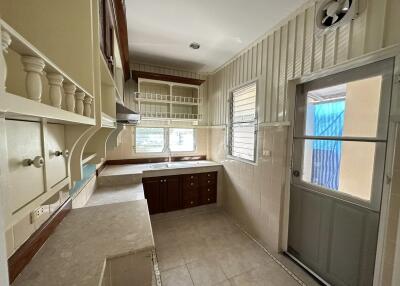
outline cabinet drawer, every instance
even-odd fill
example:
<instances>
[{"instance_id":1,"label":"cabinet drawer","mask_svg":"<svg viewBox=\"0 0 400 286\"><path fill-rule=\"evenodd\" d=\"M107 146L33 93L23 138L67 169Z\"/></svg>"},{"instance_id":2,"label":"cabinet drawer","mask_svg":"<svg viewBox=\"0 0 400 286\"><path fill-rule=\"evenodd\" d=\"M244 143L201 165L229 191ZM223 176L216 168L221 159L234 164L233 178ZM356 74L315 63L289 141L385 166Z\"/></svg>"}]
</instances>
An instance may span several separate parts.
<instances>
[{"instance_id":1,"label":"cabinet drawer","mask_svg":"<svg viewBox=\"0 0 400 286\"><path fill-rule=\"evenodd\" d=\"M199 176L196 174L192 174L190 175L183 175L182 178L182 183L184 191L188 191L193 190L198 188L199 184Z\"/></svg>"},{"instance_id":2,"label":"cabinet drawer","mask_svg":"<svg viewBox=\"0 0 400 286\"><path fill-rule=\"evenodd\" d=\"M202 188L200 194L200 204L216 203L217 194L217 190L215 185L211 186Z\"/></svg>"},{"instance_id":3,"label":"cabinet drawer","mask_svg":"<svg viewBox=\"0 0 400 286\"><path fill-rule=\"evenodd\" d=\"M200 179L200 185L203 186L211 186L216 184L217 178L217 172L212 172L208 173L203 173L199 175Z\"/></svg>"},{"instance_id":4,"label":"cabinet drawer","mask_svg":"<svg viewBox=\"0 0 400 286\"><path fill-rule=\"evenodd\" d=\"M45 192L44 173L44 166L27 165L28 158L32 160L38 156L43 157L42 140L42 133L40 123L23 121L7 120L6 124L9 172L8 176L9 182L9 192L8 196L9 204L9 212L14 213L41 195Z\"/></svg>"},{"instance_id":5,"label":"cabinet drawer","mask_svg":"<svg viewBox=\"0 0 400 286\"><path fill-rule=\"evenodd\" d=\"M194 191L190 192L187 192L183 194L183 200L182 205L183 203L183 208L185 208L194 207L199 205L199 196L198 192Z\"/></svg>"},{"instance_id":6,"label":"cabinet drawer","mask_svg":"<svg viewBox=\"0 0 400 286\"><path fill-rule=\"evenodd\" d=\"M47 178L49 187L52 187L67 177L67 161L66 157L65 134L65 126L58 124L48 124L47 129L47 140L49 156L49 159L47 163Z\"/></svg>"}]
</instances>

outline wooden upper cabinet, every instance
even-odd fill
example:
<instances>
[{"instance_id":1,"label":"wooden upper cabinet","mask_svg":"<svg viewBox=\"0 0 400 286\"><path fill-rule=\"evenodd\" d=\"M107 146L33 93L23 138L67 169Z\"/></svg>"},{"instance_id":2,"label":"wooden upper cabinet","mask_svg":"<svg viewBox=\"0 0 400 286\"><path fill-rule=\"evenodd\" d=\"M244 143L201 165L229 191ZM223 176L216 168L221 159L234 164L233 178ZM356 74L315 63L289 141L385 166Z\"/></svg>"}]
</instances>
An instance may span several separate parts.
<instances>
[{"instance_id":1,"label":"wooden upper cabinet","mask_svg":"<svg viewBox=\"0 0 400 286\"><path fill-rule=\"evenodd\" d=\"M112 5L111 0L100 0L100 12L99 10L100 16L100 45L102 52L107 64L109 69L112 74L114 73L114 61L115 63L114 54L114 23L113 18Z\"/></svg>"},{"instance_id":2,"label":"wooden upper cabinet","mask_svg":"<svg viewBox=\"0 0 400 286\"><path fill-rule=\"evenodd\" d=\"M100 0L99 12L100 32L100 47L111 73L114 74L114 66L116 61L114 49L117 48L121 57L121 62L125 80L126 80L130 77L129 62L129 53L128 44L127 27L126 14L124 2L123 0ZM114 42L118 42L118 47L114 47Z\"/></svg>"}]
</instances>

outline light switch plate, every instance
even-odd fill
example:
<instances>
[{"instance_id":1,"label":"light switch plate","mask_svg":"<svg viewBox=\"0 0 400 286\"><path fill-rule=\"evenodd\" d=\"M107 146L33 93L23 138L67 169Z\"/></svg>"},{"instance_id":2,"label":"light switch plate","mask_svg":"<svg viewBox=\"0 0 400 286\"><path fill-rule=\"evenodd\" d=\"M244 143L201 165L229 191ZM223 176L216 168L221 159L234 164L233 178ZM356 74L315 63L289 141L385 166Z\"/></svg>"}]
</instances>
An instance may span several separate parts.
<instances>
[{"instance_id":1,"label":"light switch plate","mask_svg":"<svg viewBox=\"0 0 400 286\"><path fill-rule=\"evenodd\" d=\"M264 150L263 152L263 156L268 158L272 156L272 152L269 150Z\"/></svg>"}]
</instances>

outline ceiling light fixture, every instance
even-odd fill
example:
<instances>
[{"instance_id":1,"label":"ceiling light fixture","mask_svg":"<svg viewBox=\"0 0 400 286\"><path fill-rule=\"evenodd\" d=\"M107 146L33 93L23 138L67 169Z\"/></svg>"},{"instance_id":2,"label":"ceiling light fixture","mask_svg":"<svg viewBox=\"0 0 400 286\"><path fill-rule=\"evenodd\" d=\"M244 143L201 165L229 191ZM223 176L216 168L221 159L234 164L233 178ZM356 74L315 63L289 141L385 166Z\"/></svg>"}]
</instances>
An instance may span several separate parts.
<instances>
[{"instance_id":1,"label":"ceiling light fixture","mask_svg":"<svg viewBox=\"0 0 400 286\"><path fill-rule=\"evenodd\" d=\"M195 50L199 49L200 48L200 44L195 42L193 42L190 44L190 48L194 49Z\"/></svg>"}]
</instances>

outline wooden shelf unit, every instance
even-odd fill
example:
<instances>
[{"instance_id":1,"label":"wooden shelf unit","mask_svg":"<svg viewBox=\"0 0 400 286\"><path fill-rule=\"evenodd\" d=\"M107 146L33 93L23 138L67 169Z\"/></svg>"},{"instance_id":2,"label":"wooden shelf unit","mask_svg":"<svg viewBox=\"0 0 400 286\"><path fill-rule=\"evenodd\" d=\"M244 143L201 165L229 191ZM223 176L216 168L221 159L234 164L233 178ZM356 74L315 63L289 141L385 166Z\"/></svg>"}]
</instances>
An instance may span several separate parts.
<instances>
[{"instance_id":1,"label":"wooden shelf unit","mask_svg":"<svg viewBox=\"0 0 400 286\"><path fill-rule=\"evenodd\" d=\"M134 97L138 104L139 113L140 113L143 120L162 119L185 121L197 121L202 119L201 109L202 99L201 99L198 85L194 85L143 78L138 78L138 92L134 92Z\"/></svg>"}]
</instances>

